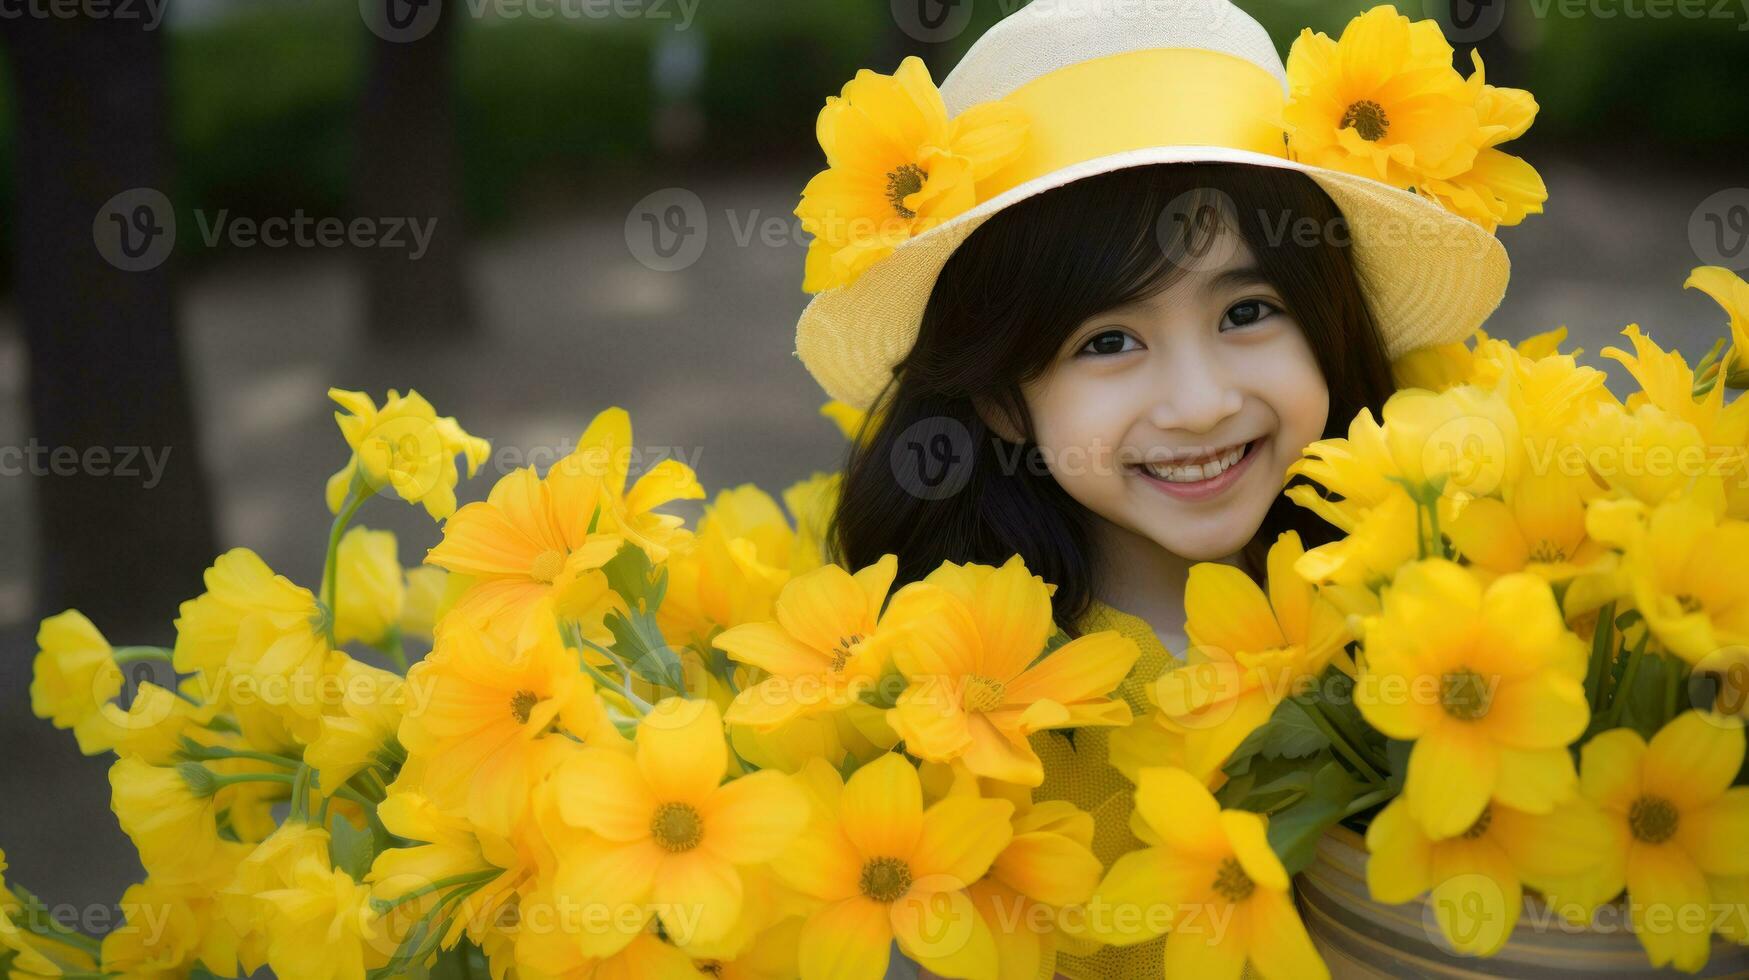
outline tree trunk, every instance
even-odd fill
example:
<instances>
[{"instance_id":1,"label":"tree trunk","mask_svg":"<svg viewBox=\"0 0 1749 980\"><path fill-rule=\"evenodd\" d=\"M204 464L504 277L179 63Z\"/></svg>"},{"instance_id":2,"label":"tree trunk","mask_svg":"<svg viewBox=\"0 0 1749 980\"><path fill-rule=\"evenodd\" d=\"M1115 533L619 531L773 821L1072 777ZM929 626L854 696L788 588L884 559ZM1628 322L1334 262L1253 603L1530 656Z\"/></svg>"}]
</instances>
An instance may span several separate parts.
<instances>
[{"instance_id":1,"label":"tree trunk","mask_svg":"<svg viewBox=\"0 0 1749 980\"><path fill-rule=\"evenodd\" d=\"M137 19L8 19L2 31L14 74L17 134L15 256L16 299L28 352L29 454L38 542L36 559L37 605L46 614L76 605L103 628L136 643L167 638L176 604L201 592L201 573L215 554L214 534L191 400L176 333L169 254L174 237L168 194L173 193L162 34Z\"/></svg>"},{"instance_id":2,"label":"tree trunk","mask_svg":"<svg viewBox=\"0 0 1749 980\"><path fill-rule=\"evenodd\" d=\"M362 248L367 337L380 344L466 335L474 324L466 268L466 237L460 201L460 167L455 130L454 93L454 41L466 7L441 0L382 0L402 18L372 25L371 65L359 108L354 208L358 217L407 219L418 223L433 222L430 243L422 256L407 248Z\"/></svg>"}]
</instances>

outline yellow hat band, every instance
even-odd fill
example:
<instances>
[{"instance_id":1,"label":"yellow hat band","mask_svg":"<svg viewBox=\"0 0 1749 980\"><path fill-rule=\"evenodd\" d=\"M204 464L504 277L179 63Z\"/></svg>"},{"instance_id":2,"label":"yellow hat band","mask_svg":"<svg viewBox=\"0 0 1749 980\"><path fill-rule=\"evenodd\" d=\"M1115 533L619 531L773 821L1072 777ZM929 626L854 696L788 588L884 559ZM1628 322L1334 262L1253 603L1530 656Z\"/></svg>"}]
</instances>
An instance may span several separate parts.
<instances>
[{"instance_id":1,"label":"yellow hat band","mask_svg":"<svg viewBox=\"0 0 1749 980\"><path fill-rule=\"evenodd\" d=\"M1024 148L1016 160L977 183L977 198L983 200L1038 177L1084 161L1145 147L1177 145L1218 146L1286 157L1281 115L1286 100L1280 81L1262 67L1230 54L1198 48L1158 48L1118 53L1068 65L1027 82L1001 99L1026 111L1030 122Z\"/></svg>"}]
</instances>

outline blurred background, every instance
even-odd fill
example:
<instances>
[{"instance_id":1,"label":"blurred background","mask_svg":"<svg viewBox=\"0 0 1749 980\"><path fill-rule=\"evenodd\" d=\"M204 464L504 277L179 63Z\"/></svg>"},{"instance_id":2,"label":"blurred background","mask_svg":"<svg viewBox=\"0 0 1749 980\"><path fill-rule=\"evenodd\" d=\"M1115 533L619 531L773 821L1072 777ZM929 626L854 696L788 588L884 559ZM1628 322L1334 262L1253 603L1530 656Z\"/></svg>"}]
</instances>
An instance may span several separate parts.
<instances>
[{"instance_id":1,"label":"blurred background","mask_svg":"<svg viewBox=\"0 0 1749 980\"><path fill-rule=\"evenodd\" d=\"M325 390L414 388L494 445L494 460L459 496L480 499L502 472L564 453L600 408L627 407L645 460L679 455L713 492L752 480L771 492L841 461L843 440L817 410L824 398L792 353L805 242L791 213L804 182L824 165L812 132L816 111L860 66L890 73L904 54L921 54L939 80L974 39L1023 0L0 0L0 569L0 836L13 880L81 911L106 908L140 872L108 809L107 758L81 758L71 736L30 715L28 689L37 619L77 606L116 644L169 644L178 603L201 592L200 573L221 549L246 545L295 582L316 586L328 523L322 484L347 459ZM1718 307L1681 284L1693 266L1749 264L1749 0L1401 0L1404 14L1442 19L1468 73L1470 45L1484 52L1490 82L1533 90L1542 110L1530 133L1507 148L1539 167L1552 194L1545 213L1500 233L1514 259L1513 285L1489 332L1515 340L1564 323L1590 362L1632 322L1696 359L1725 329ZM1286 50L1302 26L1334 34L1369 2L1238 0ZM417 563L438 532L420 510L374 502L360 520L399 532L403 563Z\"/></svg>"}]
</instances>

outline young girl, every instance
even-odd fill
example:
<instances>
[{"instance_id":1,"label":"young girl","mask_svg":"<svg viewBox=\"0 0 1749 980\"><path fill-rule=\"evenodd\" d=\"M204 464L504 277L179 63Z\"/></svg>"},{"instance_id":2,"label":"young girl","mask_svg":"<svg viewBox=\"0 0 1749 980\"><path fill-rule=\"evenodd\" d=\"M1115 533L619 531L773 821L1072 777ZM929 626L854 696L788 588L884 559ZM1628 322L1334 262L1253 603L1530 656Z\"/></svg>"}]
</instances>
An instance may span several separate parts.
<instances>
[{"instance_id":1,"label":"young girl","mask_svg":"<svg viewBox=\"0 0 1749 980\"><path fill-rule=\"evenodd\" d=\"M1378 412L1393 389L1390 361L1410 349L1465 338L1498 303L1506 281L1506 257L1489 229L1404 189L1402 144L1427 161L1440 103L1428 97L1408 112L1357 83L1338 86L1324 135L1286 100L1284 67L1260 26L1223 0L1138 5L1120 0L1037 1L979 39L936 94L920 64L909 59L891 79L862 72L820 115L819 133L832 167L811 182L797 213L812 234L807 287L819 291L798 326L798 354L830 394L870 412L848 460L829 538L837 562L855 569L898 555L898 586L949 562L1000 565L1015 553L1050 584L1056 622L1070 635L1115 628L1143 651L1120 691L1138 716L1150 711L1143 689L1185 648L1183 590L1193 562L1233 562L1261 582L1266 551L1284 531L1296 531L1309 549L1336 532L1282 495L1289 467L1311 441L1343 434L1359 410ZM1096 818L1095 852L1105 864L1142 844L1129 832L1132 786L1106 761L1107 728L1031 735L1047 774L1034 799L1066 799ZM1158 942L1057 959L1069 977L1159 976ZM1427 35L1387 8L1370 13L1383 42L1427 58Z\"/></svg>"}]
</instances>

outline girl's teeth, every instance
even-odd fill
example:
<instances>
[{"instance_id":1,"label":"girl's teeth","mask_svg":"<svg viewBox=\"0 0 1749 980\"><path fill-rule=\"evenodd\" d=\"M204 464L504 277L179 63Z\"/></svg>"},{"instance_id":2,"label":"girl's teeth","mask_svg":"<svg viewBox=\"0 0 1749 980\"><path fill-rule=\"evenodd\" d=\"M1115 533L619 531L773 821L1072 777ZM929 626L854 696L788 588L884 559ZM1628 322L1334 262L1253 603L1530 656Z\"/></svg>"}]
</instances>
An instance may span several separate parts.
<instances>
[{"instance_id":1,"label":"girl's teeth","mask_svg":"<svg viewBox=\"0 0 1749 980\"><path fill-rule=\"evenodd\" d=\"M1173 465L1163 464L1152 464L1147 466L1148 471L1153 475L1168 482L1191 483L1211 479L1239 461L1247 450L1248 444L1228 451L1217 459L1198 464Z\"/></svg>"}]
</instances>

